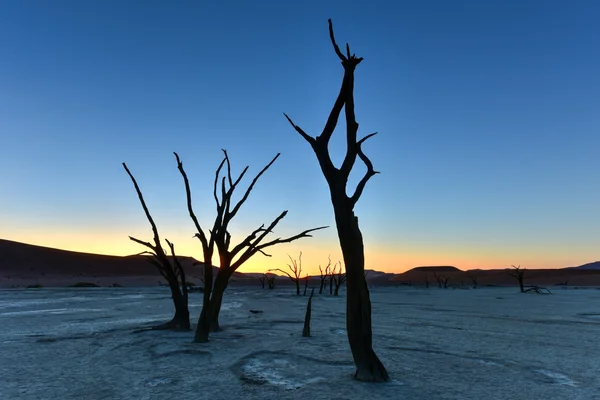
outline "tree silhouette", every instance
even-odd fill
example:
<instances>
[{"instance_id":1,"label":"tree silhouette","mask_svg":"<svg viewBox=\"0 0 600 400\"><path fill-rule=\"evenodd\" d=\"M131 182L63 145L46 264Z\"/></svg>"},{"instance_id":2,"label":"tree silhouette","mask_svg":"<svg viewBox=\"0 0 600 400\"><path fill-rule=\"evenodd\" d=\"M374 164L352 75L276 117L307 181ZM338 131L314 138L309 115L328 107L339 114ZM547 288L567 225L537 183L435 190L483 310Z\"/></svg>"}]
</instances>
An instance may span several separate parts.
<instances>
[{"instance_id":1,"label":"tree silhouette","mask_svg":"<svg viewBox=\"0 0 600 400\"><path fill-rule=\"evenodd\" d=\"M347 271L347 305L346 320L349 343L356 367L355 378L362 381L388 381L389 377L385 368L373 350L372 345L371 304L369 292L364 273L364 244L357 217L354 213L354 207L359 199L369 179L376 174L372 163L362 150L363 143L377 133L371 133L359 140L357 138L358 124L355 117L354 106L354 71L363 58L350 53L349 44L346 44L346 56L341 52L335 40L331 18L329 24L329 36L335 51L344 69L344 75L339 93L323 130L316 138L309 135L292 121L288 115L283 113L297 133L309 143L315 154L329 187L340 244ZM347 152L340 168L334 165L330 156L328 146L343 107L345 111ZM346 186L357 157L366 165L366 171L351 196L347 195Z\"/></svg>"},{"instance_id":2,"label":"tree silhouette","mask_svg":"<svg viewBox=\"0 0 600 400\"><path fill-rule=\"evenodd\" d=\"M525 293L524 284L524 279L526 268L522 268L520 265L516 266L512 265L513 270L509 270L509 275L516 279L518 281L521 293Z\"/></svg>"},{"instance_id":3,"label":"tree silhouette","mask_svg":"<svg viewBox=\"0 0 600 400\"><path fill-rule=\"evenodd\" d=\"M284 270L278 268L269 270L270 271L276 271L280 272L284 274L295 284L296 288L296 294L300 296L300 282L302 271L302 252L300 252L298 260L293 259L288 253L291 264L287 264L292 274Z\"/></svg>"},{"instance_id":4,"label":"tree silhouette","mask_svg":"<svg viewBox=\"0 0 600 400\"><path fill-rule=\"evenodd\" d=\"M197 327L195 338L196 343L208 340L209 331L216 331L220 329L219 318L224 292L228 285L230 278L237 269L257 253L269 256L264 249L280 244L289 243L304 237L311 237L310 233L327 227L320 227L309 229L291 237L283 238L279 237L268 241L263 241L287 214L288 210L282 211L267 227L263 224L249 234L239 243L231 248L231 235L229 231L229 225L247 199L258 180L271 166L279 156L279 153L256 175L238 202L234 203L232 199L234 193L249 167L245 167L235 181L232 176L230 160L226 151L222 149L224 157L216 171L213 187L213 196L216 203L217 213L212 227L209 231L209 236L204 232L193 210L189 180L179 156L175 153L178 169L184 180L188 210L197 232L195 236L200 240L203 249L205 265L212 265L212 258L215 246L219 255L220 264L214 284L212 278L212 268L205 268L205 283L203 307ZM226 168L225 176L221 176L224 165Z\"/></svg>"},{"instance_id":5,"label":"tree silhouette","mask_svg":"<svg viewBox=\"0 0 600 400\"><path fill-rule=\"evenodd\" d=\"M323 289L327 284L327 280L329 275L329 271L331 263L331 259L329 256L328 260L328 264L325 266L324 270L319 264L320 277L320 281L319 294L322 294L323 290Z\"/></svg>"},{"instance_id":6,"label":"tree silhouette","mask_svg":"<svg viewBox=\"0 0 600 400\"><path fill-rule=\"evenodd\" d=\"M175 315L172 320L164 324L153 327L152 329L177 329L186 330L190 329L188 301L188 291L185 273L183 268L175 254L174 245L169 240L165 239L170 249L171 257L167 256L162 246L158 230L156 225L149 211L140 188L136 180L124 162L122 165L132 181L143 209L153 231L153 238L154 244L129 236L129 239L148 248L151 250L140 253L149 255L148 261L155 265L160 273L168 283L175 308Z\"/></svg>"}]
</instances>

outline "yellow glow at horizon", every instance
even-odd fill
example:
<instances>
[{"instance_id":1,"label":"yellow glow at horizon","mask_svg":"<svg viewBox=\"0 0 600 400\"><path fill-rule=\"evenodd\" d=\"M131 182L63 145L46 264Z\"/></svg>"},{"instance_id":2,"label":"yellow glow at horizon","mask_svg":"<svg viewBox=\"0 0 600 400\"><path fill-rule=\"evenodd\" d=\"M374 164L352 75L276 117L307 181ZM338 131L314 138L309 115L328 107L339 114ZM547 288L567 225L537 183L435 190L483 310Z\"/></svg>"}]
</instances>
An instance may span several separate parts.
<instances>
[{"instance_id":1,"label":"yellow glow at horizon","mask_svg":"<svg viewBox=\"0 0 600 400\"><path fill-rule=\"evenodd\" d=\"M520 264L529 268L559 268L569 265L569 260L562 259L546 252L547 262L540 265L539 249L517 250L513 257L519 261L507 260L506 252L495 249L476 249L460 251L456 249L411 248L406 246L397 246L394 250L366 243L365 248L366 268L384 272L400 273L417 266L432 265L451 265L463 270L479 268L486 269L509 268L511 264ZM103 233L79 232L72 233L58 232L17 232L11 236L3 235L4 239L36 245L79 252L122 256L136 254L148 249L128 239L128 233L144 241L153 241L150 229L144 229L139 232ZM280 268L286 270L289 262L288 254L296 259L301 250L303 271L312 276L319 274L318 265L326 266L330 254L332 263L343 260L337 240L330 244L321 242L301 241L290 244L279 245L268 249L272 257L267 257L258 253L237 270L241 272L264 272L270 269ZM177 255L190 256L202 261L203 257L199 241L187 235L164 235L174 243ZM218 265L218 254L213 258L213 264Z\"/></svg>"}]
</instances>

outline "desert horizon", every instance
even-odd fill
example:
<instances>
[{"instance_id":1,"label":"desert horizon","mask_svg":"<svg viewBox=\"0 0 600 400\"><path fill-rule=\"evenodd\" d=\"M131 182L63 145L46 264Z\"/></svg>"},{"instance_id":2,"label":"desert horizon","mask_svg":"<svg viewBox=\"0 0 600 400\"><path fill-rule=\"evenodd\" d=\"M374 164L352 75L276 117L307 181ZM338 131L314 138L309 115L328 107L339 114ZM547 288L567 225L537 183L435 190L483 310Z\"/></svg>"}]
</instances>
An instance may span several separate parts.
<instances>
[{"instance_id":1,"label":"desert horizon","mask_svg":"<svg viewBox=\"0 0 600 400\"><path fill-rule=\"evenodd\" d=\"M125 256L105 255L71 251L0 239L0 287L24 287L37 284L48 287L70 286L82 281L104 286L118 285L123 286L153 286L166 283L155 267L146 261L146 257L135 254ZM506 272L512 268L463 270L453 266L416 266L406 271L394 273L368 269L366 277L370 285L408 285L423 286L427 276L431 281L431 286L437 286L433 273L438 272L449 278L451 287L473 286L472 277L476 278L481 286L489 285L514 286L518 283ZM528 269L528 278L531 284L547 286L567 285L578 286L600 286L600 262L596 261L580 266L572 266L559 269ZM178 255L188 273L188 280L195 285L201 285L202 275L202 263L192 257ZM232 282L239 284L258 285L256 278L268 271L256 271L254 272L236 272ZM292 284L282 272L273 271L278 277L278 285L287 285ZM320 276L310 273L310 280L317 280ZM285 262L281 268L286 268ZM216 273L218 267L214 266Z\"/></svg>"}]
</instances>

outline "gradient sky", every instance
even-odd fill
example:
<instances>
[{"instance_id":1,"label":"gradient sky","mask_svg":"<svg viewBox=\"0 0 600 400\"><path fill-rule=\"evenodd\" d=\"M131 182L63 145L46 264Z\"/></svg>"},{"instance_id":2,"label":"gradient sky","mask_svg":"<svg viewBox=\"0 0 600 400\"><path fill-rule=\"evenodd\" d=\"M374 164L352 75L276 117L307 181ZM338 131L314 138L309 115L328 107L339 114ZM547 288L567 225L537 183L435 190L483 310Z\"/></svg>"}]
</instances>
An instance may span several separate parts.
<instances>
[{"instance_id":1,"label":"gradient sky","mask_svg":"<svg viewBox=\"0 0 600 400\"><path fill-rule=\"evenodd\" d=\"M137 179L163 236L175 242L178 253L202 258L186 208L183 184L171 152L178 151L190 176L197 212L206 227L214 216L212 181L223 148L228 150L236 173L248 164L254 174L279 151L283 155L263 177L232 226L235 240L287 209L289 213L275 232L283 236L321 225L333 226L311 238L274 248L270 259L259 255L241 270L254 271L285 266L288 253L294 256L302 249L306 268L311 272L331 254L334 261L341 258L327 187L310 146L287 124L283 111L313 136L320 132L338 92L343 71L328 39L327 19L332 17L339 44L350 43L352 51L365 58L356 71L356 111L361 135L380 132L363 147L381 174L372 178L356 208L365 239L367 268L398 272L420 265L454 265L460 268L504 268L516 263L529 268L552 268L576 265L600 259L600 73L600 3L593 1L360 1L152 1L6 0L0 6L0 238L72 250L123 255L144 250L126 237L130 235L150 241L150 230L131 183L120 163L126 162ZM345 151L341 123L331 149L334 160L340 161ZM359 161L351 183L356 183L365 169Z\"/></svg>"}]
</instances>

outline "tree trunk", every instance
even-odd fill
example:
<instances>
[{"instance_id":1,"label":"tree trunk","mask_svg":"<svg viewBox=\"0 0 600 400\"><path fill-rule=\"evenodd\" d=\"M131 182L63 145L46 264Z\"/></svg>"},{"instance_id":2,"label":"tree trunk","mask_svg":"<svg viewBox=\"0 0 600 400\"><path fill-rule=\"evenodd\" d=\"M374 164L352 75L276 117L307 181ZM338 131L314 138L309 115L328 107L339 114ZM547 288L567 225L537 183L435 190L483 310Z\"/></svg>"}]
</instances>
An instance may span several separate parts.
<instances>
[{"instance_id":1,"label":"tree trunk","mask_svg":"<svg viewBox=\"0 0 600 400\"><path fill-rule=\"evenodd\" d=\"M351 203L343 190L336 196L332 189L332 200L340 244L346 268L347 278L346 282L347 288L347 307L346 324L349 343L357 370L354 376L356 380L374 382L383 382L389 380L388 373L372 348L371 305L368 287L364 273L364 247L362 235L359 228L358 219L354 214Z\"/></svg>"},{"instance_id":2,"label":"tree trunk","mask_svg":"<svg viewBox=\"0 0 600 400\"><path fill-rule=\"evenodd\" d=\"M210 304L210 332L216 332L220 330L219 319L219 315L222 303L224 292L228 285L228 282L231 276L233 271L230 272L227 268L222 268L217 275L214 285L211 299Z\"/></svg>"},{"instance_id":3,"label":"tree trunk","mask_svg":"<svg viewBox=\"0 0 600 400\"><path fill-rule=\"evenodd\" d=\"M175 308L175 314L172 320L166 325L171 325L174 329L189 330L190 326L189 312L187 300L181 292L178 284L173 283L169 282L169 286L171 291L172 298Z\"/></svg>"}]
</instances>

